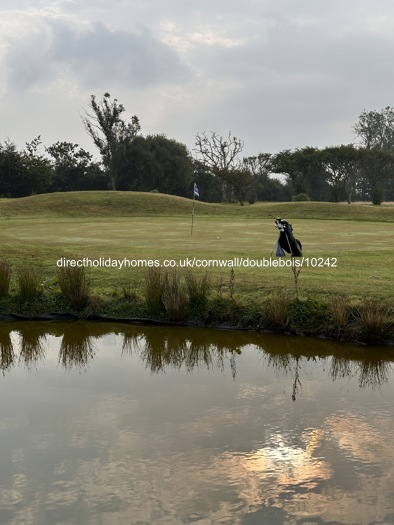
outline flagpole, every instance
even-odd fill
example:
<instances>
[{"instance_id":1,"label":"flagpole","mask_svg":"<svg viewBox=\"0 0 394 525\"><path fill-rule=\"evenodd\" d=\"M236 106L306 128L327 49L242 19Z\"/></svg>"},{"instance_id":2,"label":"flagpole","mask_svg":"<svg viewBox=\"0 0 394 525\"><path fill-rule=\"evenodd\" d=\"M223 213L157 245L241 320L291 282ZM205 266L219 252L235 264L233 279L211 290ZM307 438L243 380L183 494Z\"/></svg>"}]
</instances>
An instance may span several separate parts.
<instances>
[{"instance_id":1,"label":"flagpole","mask_svg":"<svg viewBox=\"0 0 394 525\"><path fill-rule=\"evenodd\" d=\"M194 216L194 210L195 196L195 192L193 189L193 196L192 213L192 219L191 232L191 236L193 232Z\"/></svg>"},{"instance_id":2,"label":"flagpole","mask_svg":"<svg viewBox=\"0 0 394 525\"><path fill-rule=\"evenodd\" d=\"M193 195L192 214L192 218L191 233L192 236L193 230L194 219L195 203L195 198L196 196L199 197L199 193L198 188L196 183L194 181L193 188Z\"/></svg>"}]
</instances>

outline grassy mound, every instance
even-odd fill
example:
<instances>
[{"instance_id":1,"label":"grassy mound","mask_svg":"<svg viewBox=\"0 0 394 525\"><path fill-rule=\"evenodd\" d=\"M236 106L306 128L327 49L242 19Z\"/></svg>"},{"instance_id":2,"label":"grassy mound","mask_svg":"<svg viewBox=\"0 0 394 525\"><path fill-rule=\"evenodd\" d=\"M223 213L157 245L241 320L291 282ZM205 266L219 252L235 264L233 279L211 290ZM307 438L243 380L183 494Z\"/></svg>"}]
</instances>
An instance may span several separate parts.
<instances>
[{"instance_id":1,"label":"grassy mound","mask_svg":"<svg viewBox=\"0 0 394 525\"><path fill-rule=\"evenodd\" d=\"M88 218L163 216L190 216L192 204L190 199L170 195L135 192L91 191L93 192L74 192L45 194L16 199L0 199L0 218L28 217L43 218L49 217L68 218ZM238 204L213 204L195 201L195 213L199 215L205 215L255 219L268 219L282 216L292 221L298 219L331 220L349 220L383 222L394 222L394 204L384 204L380 206L374 206L370 204L355 204L349 205L342 203L312 202L260 203L242 206Z\"/></svg>"}]
</instances>

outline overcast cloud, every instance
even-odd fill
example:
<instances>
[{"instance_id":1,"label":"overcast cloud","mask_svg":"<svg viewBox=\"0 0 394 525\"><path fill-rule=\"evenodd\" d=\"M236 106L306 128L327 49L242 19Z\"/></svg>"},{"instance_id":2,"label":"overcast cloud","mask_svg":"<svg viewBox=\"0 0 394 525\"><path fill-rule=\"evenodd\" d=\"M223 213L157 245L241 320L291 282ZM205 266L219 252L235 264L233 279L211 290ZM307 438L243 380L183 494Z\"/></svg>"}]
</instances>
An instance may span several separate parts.
<instances>
[{"instance_id":1,"label":"overcast cloud","mask_svg":"<svg viewBox=\"0 0 394 525\"><path fill-rule=\"evenodd\" d=\"M322 146L354 142L352 127L362 111L394 105L394 3L390 0L247 0L188 1L184 0L63 0L2 0L0 7L0 142L9 139L21 147L40 133L45 146L60 140L77 142L94 153L94 147L82 126L81 115L92 93L100 97L107 91L125 105L128 116L139 115L143 133L163 133L184 143L192 150L196 132L213 130L224 135L230 130L245 141L244 153L248 155L306 146Z\"/></svg>"}]
</instances>

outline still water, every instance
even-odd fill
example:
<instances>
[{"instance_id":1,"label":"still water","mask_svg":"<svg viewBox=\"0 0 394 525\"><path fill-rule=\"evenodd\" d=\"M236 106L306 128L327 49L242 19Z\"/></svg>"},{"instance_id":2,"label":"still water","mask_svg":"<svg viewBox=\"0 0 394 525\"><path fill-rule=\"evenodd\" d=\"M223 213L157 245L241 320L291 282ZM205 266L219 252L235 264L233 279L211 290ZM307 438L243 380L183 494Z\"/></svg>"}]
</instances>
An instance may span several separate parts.
<instances>
[{"instance_id":1,"label":"still water","mask_svg":"<svg viewBox=\"0 0 394 525\"><path fill-rule=\"evenodd\" d=\"M351 347L325 341L212 330L78 323L0 323L0 525L205 525L394 524L394 378L389 349Z\"/></svg>"}]
</instances>

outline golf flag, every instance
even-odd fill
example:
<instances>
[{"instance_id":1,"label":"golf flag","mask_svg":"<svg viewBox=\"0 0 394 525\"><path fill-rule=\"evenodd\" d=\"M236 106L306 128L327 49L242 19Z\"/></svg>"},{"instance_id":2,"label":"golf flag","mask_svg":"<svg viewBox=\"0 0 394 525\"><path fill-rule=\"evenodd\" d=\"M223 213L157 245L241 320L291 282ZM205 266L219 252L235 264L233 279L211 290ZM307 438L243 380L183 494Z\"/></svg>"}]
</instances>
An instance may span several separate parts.
<instances>
[{"instance_id":1,"label":"golf flag","mask_svg":"<svg viewBox=\"0 0 394 525\"><path fill-rule=\"evenodd\" d=\"M200 198L199 197L199 191L196 183L194 183L194 197Z\"/></svg>"}]
</instances>

